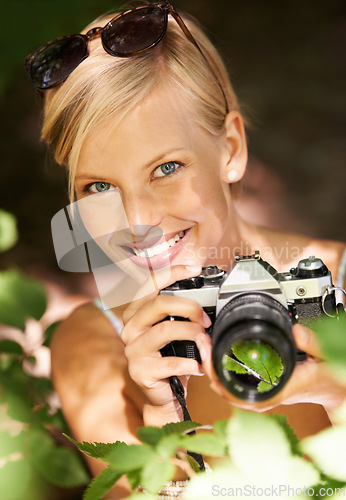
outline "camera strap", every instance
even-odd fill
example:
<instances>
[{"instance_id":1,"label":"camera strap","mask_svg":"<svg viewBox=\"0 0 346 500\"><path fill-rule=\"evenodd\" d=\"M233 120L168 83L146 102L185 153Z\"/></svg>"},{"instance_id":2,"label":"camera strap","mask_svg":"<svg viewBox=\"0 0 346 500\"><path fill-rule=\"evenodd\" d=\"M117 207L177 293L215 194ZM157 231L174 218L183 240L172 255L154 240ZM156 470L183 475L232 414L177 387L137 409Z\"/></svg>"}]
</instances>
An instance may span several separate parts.
<instances>
[{"instance_id":1,"label":"camera strap","mask_svg":"<svg viewBox=\"0 0 346 500\"><path fill-rule=\"evenodd\" d=\"M171 376L170 379L170 385L173 392L176 397L182 408L183 412L184 421L192 421L189 413L187 407L184 388L181 382L177 376ZM202 455L192 452L186 451L198 464L200 471L205 471L205 464ZM197 433L194 431L187 433L192 435Z\"/></svg>"}]
</instances>

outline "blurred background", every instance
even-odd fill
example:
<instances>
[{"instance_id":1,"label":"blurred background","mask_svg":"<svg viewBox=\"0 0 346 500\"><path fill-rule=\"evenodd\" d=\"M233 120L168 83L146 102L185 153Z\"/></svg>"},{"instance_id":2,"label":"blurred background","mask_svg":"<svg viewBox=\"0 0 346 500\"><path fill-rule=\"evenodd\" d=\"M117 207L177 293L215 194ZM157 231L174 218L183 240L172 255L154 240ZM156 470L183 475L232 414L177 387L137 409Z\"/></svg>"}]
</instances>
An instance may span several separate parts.
<instances>
[{"instance_id":1,"label":"blurred background","mask_svg":"<svg viewBox=\"0 0 346 500\"><path fill-rule=\"evenodd\" d=\"M175 0L176 9L193 14L202 24L225 58L233 83L252 126L248 130L250 158L240 209L245 217L272 227L308 234L314 237L344 240L346 220L344 211L346 171L345 167L346 147L345 137L346 107L345 81L346 71L346 3L341 0L305 0L301 2L269 0L260 2L256 0ZM84 287L83 282L59 270L56 264L50 233L50 222L53 215L67 203L65 170L56 165L40 140L41 109L39 96L32 87L23 67L24 56L42 43L59 36L80 31L89 21L105 11L119 9L122 3L111 0L45 0L13 0L9 2L1 0L1 28L0 33L1 55L0 96L1 186L0 207L15 214L18 220L20 239L16 246L1 256L1 268L14 263L30 271L51 275L58 280L66 281L69 287Z\"/></svg>"},{"instance_id":2,"label":"blurred background","mask_svg":"<svg viewBox=\"0 0 346 500\"><path fill-rule=\"evenodd\" d=\"M346 119L346 2L342 0L241 0L176 0L173 5L180 11L194 15L201 23L225 59L234 86L250 124L248 134L250 158L239 207L243 216L255 222L283 230L303 233L312 237L344 241L346 233L345 200L346 171L345 167L346 149L345 133ZM75 305L95 294L93 283L86 274L68 273L58 269L53 248L50 227L52 216L68 204L66 172L56 164L40 139L41 109L40 97L33 88L25 72L23 63L26 55L45 42L59 36L78 32L94 18L106 11L118 11L123 4L114 0L0 0L0 174L0 208L14 214L18 222L19 239L15 246L0 255L0 271L15 266L24 270L26 274L40 278L48 293L49 305L42 328L65 315ZM49 499L80 498L80 491L51 493ZM35 332L27 328L25 336L30 340ZM27 352L34 353L34 347L27 346ZM49 362L47 358L46 371L49 377Z\"/></svg>"}]
</instances>

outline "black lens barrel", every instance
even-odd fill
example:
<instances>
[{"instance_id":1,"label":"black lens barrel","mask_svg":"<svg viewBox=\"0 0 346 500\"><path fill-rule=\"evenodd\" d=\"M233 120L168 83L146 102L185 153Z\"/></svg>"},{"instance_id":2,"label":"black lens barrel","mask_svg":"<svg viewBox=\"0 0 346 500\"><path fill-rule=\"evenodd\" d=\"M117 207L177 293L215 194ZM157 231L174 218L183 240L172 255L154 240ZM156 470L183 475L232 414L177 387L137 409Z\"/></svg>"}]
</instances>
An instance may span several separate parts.
<instances>
[{"instance_id":1,"label":"black lens barrel","mask_svg":"<svg viewBox=\"0 0 346 500\"><path fill-rule=\"evenodd\" d=\"M280 303L268 294L256 292L248 292L236 296L227 303L217 316L213 331L213 344L212 357L215 370L220 380L230 393L243 400L254 402L264 401L278 393L290 377L294 368L296 359L296 349L291 330L292 324L288 310ZM224 356L232 352L232 348L238 341L253 341L267 345L276 352L281 359L283 370L282 374L277 382L271 389L260 393L257 388L258 380L254 383L249 376L243 376L225 369L223 365Z\"/></svg>"}]
</instances>

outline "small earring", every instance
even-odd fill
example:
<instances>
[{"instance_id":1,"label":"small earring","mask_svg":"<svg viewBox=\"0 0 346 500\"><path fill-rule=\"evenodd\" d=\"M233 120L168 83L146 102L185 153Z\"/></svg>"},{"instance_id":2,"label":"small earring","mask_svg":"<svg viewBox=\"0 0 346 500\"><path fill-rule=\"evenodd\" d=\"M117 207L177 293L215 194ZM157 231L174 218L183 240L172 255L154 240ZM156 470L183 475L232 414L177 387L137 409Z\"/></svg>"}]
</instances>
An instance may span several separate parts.
<instances>
[{"instance_id":1,"label":"small earring","mask_svg":"<svg viewBox=\"0 0 346 500\"><path fill-rule=\"evenodd\" d=\"M238 172L235 170L233 169L229 171L227 177L229 182L233 182L237 179L238 175Z\"/></svg>"}]
</instances>

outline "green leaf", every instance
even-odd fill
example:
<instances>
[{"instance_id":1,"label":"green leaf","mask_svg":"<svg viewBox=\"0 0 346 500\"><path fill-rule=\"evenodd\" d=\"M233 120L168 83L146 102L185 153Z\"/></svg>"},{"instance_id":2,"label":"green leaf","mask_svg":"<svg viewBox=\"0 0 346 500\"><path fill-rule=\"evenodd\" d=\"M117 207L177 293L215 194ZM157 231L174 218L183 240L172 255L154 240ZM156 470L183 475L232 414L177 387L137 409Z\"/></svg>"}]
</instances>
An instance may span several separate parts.
<instances>
[{"instance_id":1,"label":"green leaf","mask_svg":"<svg viewBox=\"0 0 346 500\"><path fill-rule=\"evenodd\" d=\"M346 481L346 426L338 426L326 429L318 434L304 439L301 443L302 450L311 457L319 468L330 477L339 481Z\"/></svg>"},{"instance_id":2,"label":"green leaf","mask_svg":"<svg viewBox=\"0 0 346 500\"><path fill-rule=\"evenodd\" d=\"M8 405L8 409L7 413L9 417L15 420L26 423L30 423L33 418L33 411L34 403L29 396L23 392L22 394L21 391L11 392L7 386L5 397Z\"/></svg>"},{"instance_id":3,"label":"green leaf","mask_svg":"<svg viewBox=\"0 0 346 500\"><path fill-rule=\"evenodd\" d=\"M102 470L92 481L88 486L83 495L83 500L99 500L103 498L105 494L109 491L122 475L121 473L109 467Z\"/></svg>"},{"instance_id":4,"label":"green leaf","mask_svg":"<svg viewBox=\"0 0 346 500\"><path fill-rule=\"evenodd\" d=\"M162 458L168 458L174 455L177 449L177 448L181 447L181 443L184 436L183 435L174 433L175 434L169 434L164 436L156 446L156 451L158 455Z\"/></svg>"},{"instance_id":5,"label":"green leaf","mask_svg":"<svg viewBox=\"0 0 346 500\"><path fill-rule=\"evenodd\" d=\"M0 469L0 484L1 500L22 500L27 498L29 493L32 480L32 471L29 463L25 460L17 460L19 461L8 462L2 467Z\"/></svg>"},{"instance_id":6,"label":"green leaf","mask_svg":"<svg viewBox=\"0 0 346 500\"><path fill-rule=\"evenodd\" d=\"M145 445L127 445L124 443L119 443L122 445L115 448L103 459L108 462L112 468L122 472L123 473L141 468L149 461L153 459L156 456L154 451L149 446Z\"/></svg>"},{"instance_id":7,"label":"green leaf","mask_svg":"<svg viewBox=\"0 0 346 500\"><path fill-rule=\"evenodd\" d=\"M16 219L13 215L1 209L0 210L0 252L3 252L11 248L16 243L18 239L18 235Z\"/></svg>"},{"instance_id":8,"label":"green leaf","mask_svg":"<svg viewBox=\"0 0 346 500\"><path fill-rule=\"evenodd\" d=\"M63 433L65 433L69 430L68 427L67 423L63 414L61 410L59 408L56 413L52 414L50 414L50 424L54 427L58 429Z\"/></svg>"},{"instance_id":9,"label":"green leaf","mask_svg":"<svg viewBox=\"0 0 346 500\"><path fill-rule=\"evenodd\" d=\"M340 314L337 320L331 318L325 317L319 321L313 323L312 327L316 334L318 341L326 362L334 372L342 381L346 382L346 365L345 361L346 357L346 315Z\"/></svg>"},{"instance_id":10,"label":"green leaf","mask_svg":"<svg viewBox=\"0 0 346 500\"><path fill-rule=\"evenodd\" d=\"M127 472L127 478L131 488L133 491L140 485L141 479L141 470L139 469L136 470Z\"/></svg>"},{"instance_id":11,"label":"green leaf","mask_svg":"<svg viewBox=\"0 0 346 500\"><path fill-rule=\"evenodd\" d=\"M163 426L162 429L166 435L175 433L180 434L186 433L194 430L201 426L201 424L195 422L189 421L184 421L182 422L170 423Z\"/></svg>"},{"instance_id":12,"label":"green leaf","mask_svg":"<svg viewBox=\"0 0 346 500\"><path fill-rule=\"evenodd\" d=\"M181 445L191 452L202 453L211 456L220 457L225 456L226 452L226 444L225 440L218 436L213 434L207 433L202 433L191 436L186 436L181 440Z\"/></svg>"},{"instance_id":13,"label":"green leaf","mask_svg":"<svg viewBox=\"0 0 346 500\"><path fill-rule=\"evenodd\" d=\"M82 452L87 455L91 457L100 459L105 461L106 456L113 450L117 450L118 448L123 449L123 447L127 447L126 443L118 441L114 443L102 443L94 442L96 443L86 442L80 443L76 441L71 437L66 434L63 435L70 441Z\"/></svg>"},{"instance_id":14,"label":"green leaf","mask_svg":"<svg viewBox=\"0 0 346 500\"><path fill-rule=\"evenodd\" d=\"M0 458L9 456L14 453L22 452L24 448L26 431L21 431L18 435L13 435L6 431L0 431Z\"/></svg>"},{"instance_id":15,"label":"green leaf","mask_svg":"<svg viewBox=\"0 0 346 500\"><path fill-rule=\"evenodd\" d=\"M50 448L37 449L32 455L32 463L47 481L60 487L71 488L86 485L90 481L90 477L82 460L77 454L70 449L59 446L54 446Z\"/></svg>"},{"instance_id":16,"label":"green leaf","mask_svg":"<svg viewBox=\"0 0 346 500\"><path fill-rule=\"evenodd\" d=\"M4 372L6 373L14 363L16 361L17 361L12 355L3 353L0 357L0 379L3 371ZM1 398L1 393L0 396Z\"/></svg>"},{"instance_id":17,"label":"green leaf","mask_svg":"<svg viewBox=\"0 0 346 500\"><path fill-rule=\"evenodd\" d=\"M191 455L187 454L186 454L185 458L186 458L193 471L196 473L199 473L200 471L199 465L197 461Z\"/></svg>"},{"instance_id":18,"label":"green leaf","mask_svg":"<svg viewBox=\"0 0 346 500\"><path fill-rule=\"evenodd\" d=\"M42 451L54 449L55 443L52 437L46 430L41 427L32 426L28 428L28 436L29 438L28 443L29 447L30 455L34 455L37 453L42 453Z\"/></svg>"},{"instance_id":19,"label":"green leaf","mask_svg":"<svg viewBox=\"0 0 346 500\"><path fill-rule=\"evenodd\" d=\"M0 323L7 325L16 327L24 331L26 319L30 317L39 320L45 311L47 303L46 296L43 286L36 280L25 276L16 269L0 272Z\"/></svg>"},{"instance_id":20,"label":"green leaf","mask_svg":"<svg viewBox=\"0 0 346 500\"><path fill-rule=\"evenodd\" d=\"M311 497L316 499L325 498L331 498L335 500L341 496L340 492L344 492L342 496L345 496L346 484L343 482L337 481L323 474L321 476L321 482L313 487L315 494ZM334 493L333 496L330 495L332 489ZM324 489L321 491L322 487ZM338 489L343 488L340 490Z\"/></svg>"},{"instance_id":21,"label":"green leaf","mask_svg":"<svg viewBox=\"0 0 346 500\"><path fill-rule=\"evenodd\" d=\"M288 424L287 417L283 415L277 414L272 414L267 416L269 417L267 418L271 418L277 422L282 428L286 434L286 436L290 444L292 453L299 456L302 456L303 454L301 449L299 440L294 431L292 427Z\"/></svg>"},{"instance_id":22,"label":"green leaf","mask_svg":"<svg viewBox=\"0 0 346 500\"><path fill-rule=\"evenodd\" d=\"M222 438L225 439L226 437L227 428L229 420L228 419L224 419L226 420L216 421L213 427L216 434Z\"/></svg>"},{"instance_id":23,"label":"green leaf","mask_svg":"<svg viewBox=\"0 0 346 500\"><path fill-rule=\"evenodd\" d=\"M141 473L141 485L147 490L152 493L158 493L162 489L166 482L170 481L173 477L175 472L175 467L170 461L166 460L166 461L153 460L146 463Z\"/></svg>"},{"instance_id":24,"label":"green leaf","mask_svg":"<svg viewBox=\"0 0 346 500\"><path fill-rule=\"evenodd\" d=\"M243 365L234 359L227 355L224 355L222 359L222 367L228 371L232 371L237 374L247 374L250 372Z\"/></svg>"},{"instance_id":25,"label":"green leaf","mask_svg":"<svg viewBox=\"0 0 346 500\"><path fill-rule=\"evenodd\" d=\"M24 354L23 347L22 349L21 345L14 341L8 340L1 340L0 343L0 353L9 353L13 354L22 355Z\"/></svg>"},{"instance_id":26,"label":"green leaf","mask_svg":"<svg viewBox=\"0 0 346 500\"><path fill-rule=\"evenodd\" d=\"M137 434L138 437L141 441L142 442L154 447L157 445L160 440L165 434L162 428L154 427L150 426L146 426L138 429Z\"/></svg>"},{"instance_id":27,"label":"green leaf","mask_svg":"<svg viewBox=\"0 0 346 500\"><path fill-rule=\"evenodd\" d=\"M33 465L40 474L50 483L62 487L70 488L87 485L90 480L90 477L86 469L85 463L77 453L65 447L57 445L55 441L47 432L44 428L36 427L31 426L28 431L29 435L29 457Z\"/></svg>"},{"instance_id":28,"label":"green leaf","mask_svg":"<svg viewBox=\"0 0 346 500\"><path fill-rule=\"evenodd\" d=\"M54 387L52 382L51 379L46 378L42 377L32 377L30 383L31 386L34 390L37 395L41 397L42 401L44 401L47 395L54 390Z\"/></svg>"},{"instance_id":29,"label":"green leaf","mask_svg":"<svg viewBox=\"0 0 346 500\"><path fill-rule=\"evenodd\" d=\"M281 376L283 371L283 365L281 359L275 350L269 345L265 343L256 341L238 341L232 345L233 354L238 359L230 360L229 356L224 356L225 360L224 362L227 368L234 371L239 374L245 373L241 370L246 369L250 373L266 384L262 384L259 388L261 392L271 389L276 383Z\"/></svg>"},{"instance_id":30,"label":"green leaf","mask_svg":"<svg viewBox=\"0 0 346 500\"><path fill-rule=\"evenodd\" d=\"M230 468L229 475L247 483L263 485L264 484L288 484L295 487L312 486L319 482L320 475L313 465L297 455L292 455L291 445L283 428L274 418L269 418L264 415L239 410L235 410L227 430L227 438L231 460L233 465L233 472Z\"/></svg>"},{"instance_id":31,"label":"green leaf","mask_svg":"<svg viewBox=\"0 0 346 500\"><path fill-rule=\"evenodd\" d=\"M262 381L258 384L257 389L259 393L267 392L273 388L273 385L267 382L263 381Z\"/></svg>"}]
</instances>

